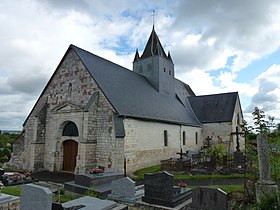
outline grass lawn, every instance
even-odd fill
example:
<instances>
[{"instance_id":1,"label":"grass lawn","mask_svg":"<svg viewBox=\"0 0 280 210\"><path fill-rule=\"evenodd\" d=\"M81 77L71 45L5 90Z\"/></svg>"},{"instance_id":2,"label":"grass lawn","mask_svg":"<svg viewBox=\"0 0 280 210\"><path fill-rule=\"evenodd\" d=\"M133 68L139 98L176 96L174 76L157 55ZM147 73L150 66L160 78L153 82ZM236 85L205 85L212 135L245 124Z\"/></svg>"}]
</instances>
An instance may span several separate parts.
<instances>
[{"instance_id":1,"label":"grass lawn","mask_svg":"<svg viewBox=\"0 0 280 210\"><path fill-rule=\"evenodd\" d=\"M82 195L74 194L64 194L64 192L61 192L63 193L59 196L58 194L53 194L53 201L56 202L60 201L60 203L63 203L72 200L82 197ZM1 191L1 192L6 194L20 197L21 191L21 186L23 185L18 185L16 186L4 186ZM93 192L89 192L91 191L87 192L84 194L88 196L96 197L96 194Z\"/></svg>"},{"instance_id":2,"label":"grass lawn","mask_svg":"<svg viewBox=\"0 0 280 210\"><path fill-rule=\"evenodd\" d=\"M179 174L175 174L174 177L175 180L179 180L192 179L192 180L197 179L231 179L240 178L244 178L244 175L242 174L221 175L220 174L206 175L195 175ZM141 169L134 172L135 178L134 176L134 180L143 180L144 178L144 174L147 173L155 173L160 171L160 165L155 165L157 166L153 166Z\"/></svg>"},{"instance_id":3,"label":"grass lawn","mask_svg":"<svg viewBox=\"0 0 280 210\"><path fill-rule=\"evenodd\" d=\"M1 191L2 193L11 195L16 196L20 196L21 191L21 187L19 185L17 186L4 186Z\"/></svg>"}]
</instances>

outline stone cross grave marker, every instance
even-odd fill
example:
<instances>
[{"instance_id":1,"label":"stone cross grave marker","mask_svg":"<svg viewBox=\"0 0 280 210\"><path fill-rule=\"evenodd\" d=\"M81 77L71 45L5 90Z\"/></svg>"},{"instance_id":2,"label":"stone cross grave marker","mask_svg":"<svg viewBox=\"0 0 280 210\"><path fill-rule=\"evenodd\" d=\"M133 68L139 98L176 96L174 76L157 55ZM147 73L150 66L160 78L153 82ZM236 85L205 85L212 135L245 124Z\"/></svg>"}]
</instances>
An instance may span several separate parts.
<instances>
[{"instance_id":1,"label":"stone cross grave marker","mask_svg":"<svg viewBox=\"0 0 280 210\"><path fill-rule=\"evenodd\" d=\"M239 139L239 135L243 135L245 133L243 132L239 132L239 129L237 125L236 127L236 131L231 133L231 135L236 135L236 144L237 142L236 151L239 152L240 152L240 146Z\"/></svg>"},{"instance_id":2,"label":"stone cross grave marker","mask_svg":"<svg viewBox=\"0 0 280 210\"><path fill-rule=\"evenodd\" d=\"M20 210L51 210L52 206L52 193L48 188L37 185L32 184L22 185Z\"/></svg>"},{"instance_id":3,"label":"stone cross grave marker","mask_svg":"<svg viewBox=\"0 0 280 210\"><path fill-rule=\"evenodd\" d=\"M277 185L272 181L270 173L270 167L269 156L267 139L266 135L260 133L257 137L258 161L259 159L259 169L260 179L257 181L256 186L256 193L257 201L259 202L264 195L268 195L274 193L276 193L278 189Z\"/></svg>"},{"instance_id":4,"label":"stone cross grave marker","mask_svg":"<svg viewBox=\"0 0 280 210\"><path fill-rule=\"evenodd\" d=\"M199 209L208 210L227 210L228 208L228 202L227 193L218 188L218 189L211 188L205 187L200 187L198 188L193 190L192 195L192 207Z\"/></svg>"}]
</instances>

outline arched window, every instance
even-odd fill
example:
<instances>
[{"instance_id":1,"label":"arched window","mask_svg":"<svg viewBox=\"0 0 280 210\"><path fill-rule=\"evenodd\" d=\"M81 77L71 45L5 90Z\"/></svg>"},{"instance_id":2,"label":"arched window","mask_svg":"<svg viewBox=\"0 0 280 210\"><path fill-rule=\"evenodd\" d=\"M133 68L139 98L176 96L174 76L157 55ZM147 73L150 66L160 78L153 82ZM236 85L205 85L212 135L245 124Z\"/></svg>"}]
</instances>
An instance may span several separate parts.
<instances>
[{"instance_id":1,"label":"arched window","mask_svg":"<svg viewBox=\"0 0 280 210\"><path fill-rule=\"evenodd\" d=\"M198 133L196 131L195 136L195 142L197 146L198 143Z\"/></svg>"},{"instance_id":2,"label":"arched window","mask_svg":"<svg viewBox=\"0 0 280 210\"><path fill-rule=\"evenodd\" d=\"M164 146L168 146L168 134L167 130L164 130Z\"/></svg>"},{"instance_id":3,"label":"arched window","mask_svg":"<svg viewBox=\"0 0 280 210\"><path fill-rule=\"evenodd\" d=\"M185 131L183 131L183 145L186 145L186 138Z\"/></svg>"},{"instance_id":4,"label":"arched window","mask_svg":"<svg viewBox=\"0 0 280 210\"><path fill-rule=\"evenodd\" d=\"M70 122L66 124L63 130L63 134L61 135L66 136L79 136L78 131L78 129L75 123L74 122Z\"/></svg>"}]
</instances>

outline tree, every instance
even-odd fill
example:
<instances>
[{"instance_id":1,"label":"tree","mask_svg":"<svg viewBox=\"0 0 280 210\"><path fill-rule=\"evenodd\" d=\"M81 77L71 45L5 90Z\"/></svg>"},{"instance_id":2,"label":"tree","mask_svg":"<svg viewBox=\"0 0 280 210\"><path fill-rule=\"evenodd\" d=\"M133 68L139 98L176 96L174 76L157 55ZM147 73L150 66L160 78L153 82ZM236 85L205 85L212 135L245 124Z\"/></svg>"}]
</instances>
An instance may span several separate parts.
<instances>
[{"instance_id":1,"label":"tree","mask_svg":"<svg viewBox=\"0 0 280 210\"><path fill-rule=\"evenodd\" d=\"M265 116L264 111L261 110L257 107L255 107L253 112L252 112L254 123L255 127L256 125L255 130L259 133L267 133L269 130L268 123L269 122L265 120Z\"/></svg>"}]
</instances>

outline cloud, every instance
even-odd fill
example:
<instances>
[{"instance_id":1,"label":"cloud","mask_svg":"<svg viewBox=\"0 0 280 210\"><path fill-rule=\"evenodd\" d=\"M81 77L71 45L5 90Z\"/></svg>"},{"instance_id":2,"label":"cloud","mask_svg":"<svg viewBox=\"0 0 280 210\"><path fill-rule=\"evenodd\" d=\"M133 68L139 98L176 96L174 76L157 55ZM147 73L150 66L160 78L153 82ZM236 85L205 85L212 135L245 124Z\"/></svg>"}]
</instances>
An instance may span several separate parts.
<instances>
[{"instance_id":1,"label":"cloud","mask_svg":"<svg viewBox=\"0 0 280 210\"><path fill-rule=\"evenodd\" d=\"M100 1L84 0L79 1L71 0L56 1L52 0L25 0L16 2L4 0L0 3L1 12L0 17L1 34L0 39L0 94L1 98L0 107L0 130L3 126L20 129L19 121L24 119L28 114L43 88L53 73L64 54L70 44L74 44L93 53L131 69L133 57L136 49L143 50L152 28L152 10L156 10L155 27L161 41L166 51L170 50L175 65L176 77L191 85L196 94L205 94L238 91L242 97L253 97L247 106L252 106L260 104L264 107L268 105L279 95L279 87L274 86L279 83L279 66L272 67L252 82L236 82L237 73L256 60L268 56L280 47L279 3L271 0L225 1L218 0L204 1L200 0L192 1L159 1L155 0L147 1L133 1L119 0ZM268 92L264 90L270 88Z\"/></svg>"},{"instance_id":2,"label":"cloud","mask_svg":"<svg viewBox=\"0 0 280 210\"><path fill-rule=\"evenodd\" d=\"M215 69L225 67L226 61L230 56L236 56L231 67L232 71L238 71L245 67L253 61L271 53L277 49L280 45L279 34L280 36L280 29L278 26L279 14L278 9L280 4L271 0L267 1L255 0L244 1L240 0L234 1L222 1L218 0L206 1L198 0L196 1L181 1L177 6L175 20L173 24L173 31L183 31L178 39L175 46L178 51L182 51L184 56L178 57L177 63L184 63L184 59L188 59L188 66L195 68L207 69ZM196 41L196 48L192 45L184 46L182 40L186 37L194 34L199 35L200 39ZM220 61L218 65L214 68L212 66L213 60ZM209 40L216 40L209 46ZM226 56L221 59L220 56L225 54Z\"/></svg>"},{"instance_id":3,"label":"cloud","mask_svg":"<svg viewBox=\"0 0 280 210\"><path fill-rule=\"evenodd\" d=\"M274 117L275 117L275 122L278 123L280 122L280 117L279 113L280 105L280 83L279 85L280 77L280 65L273 64L275 65L270 66L267 70L262 73L255 79L255 83L257 84L258 88L257 92L255 93L251 99L251 102L245 110L246 113L252 113L253 109L257 107L264 111L268 117L268 115Z\"/></svg>"}]
</instances>

